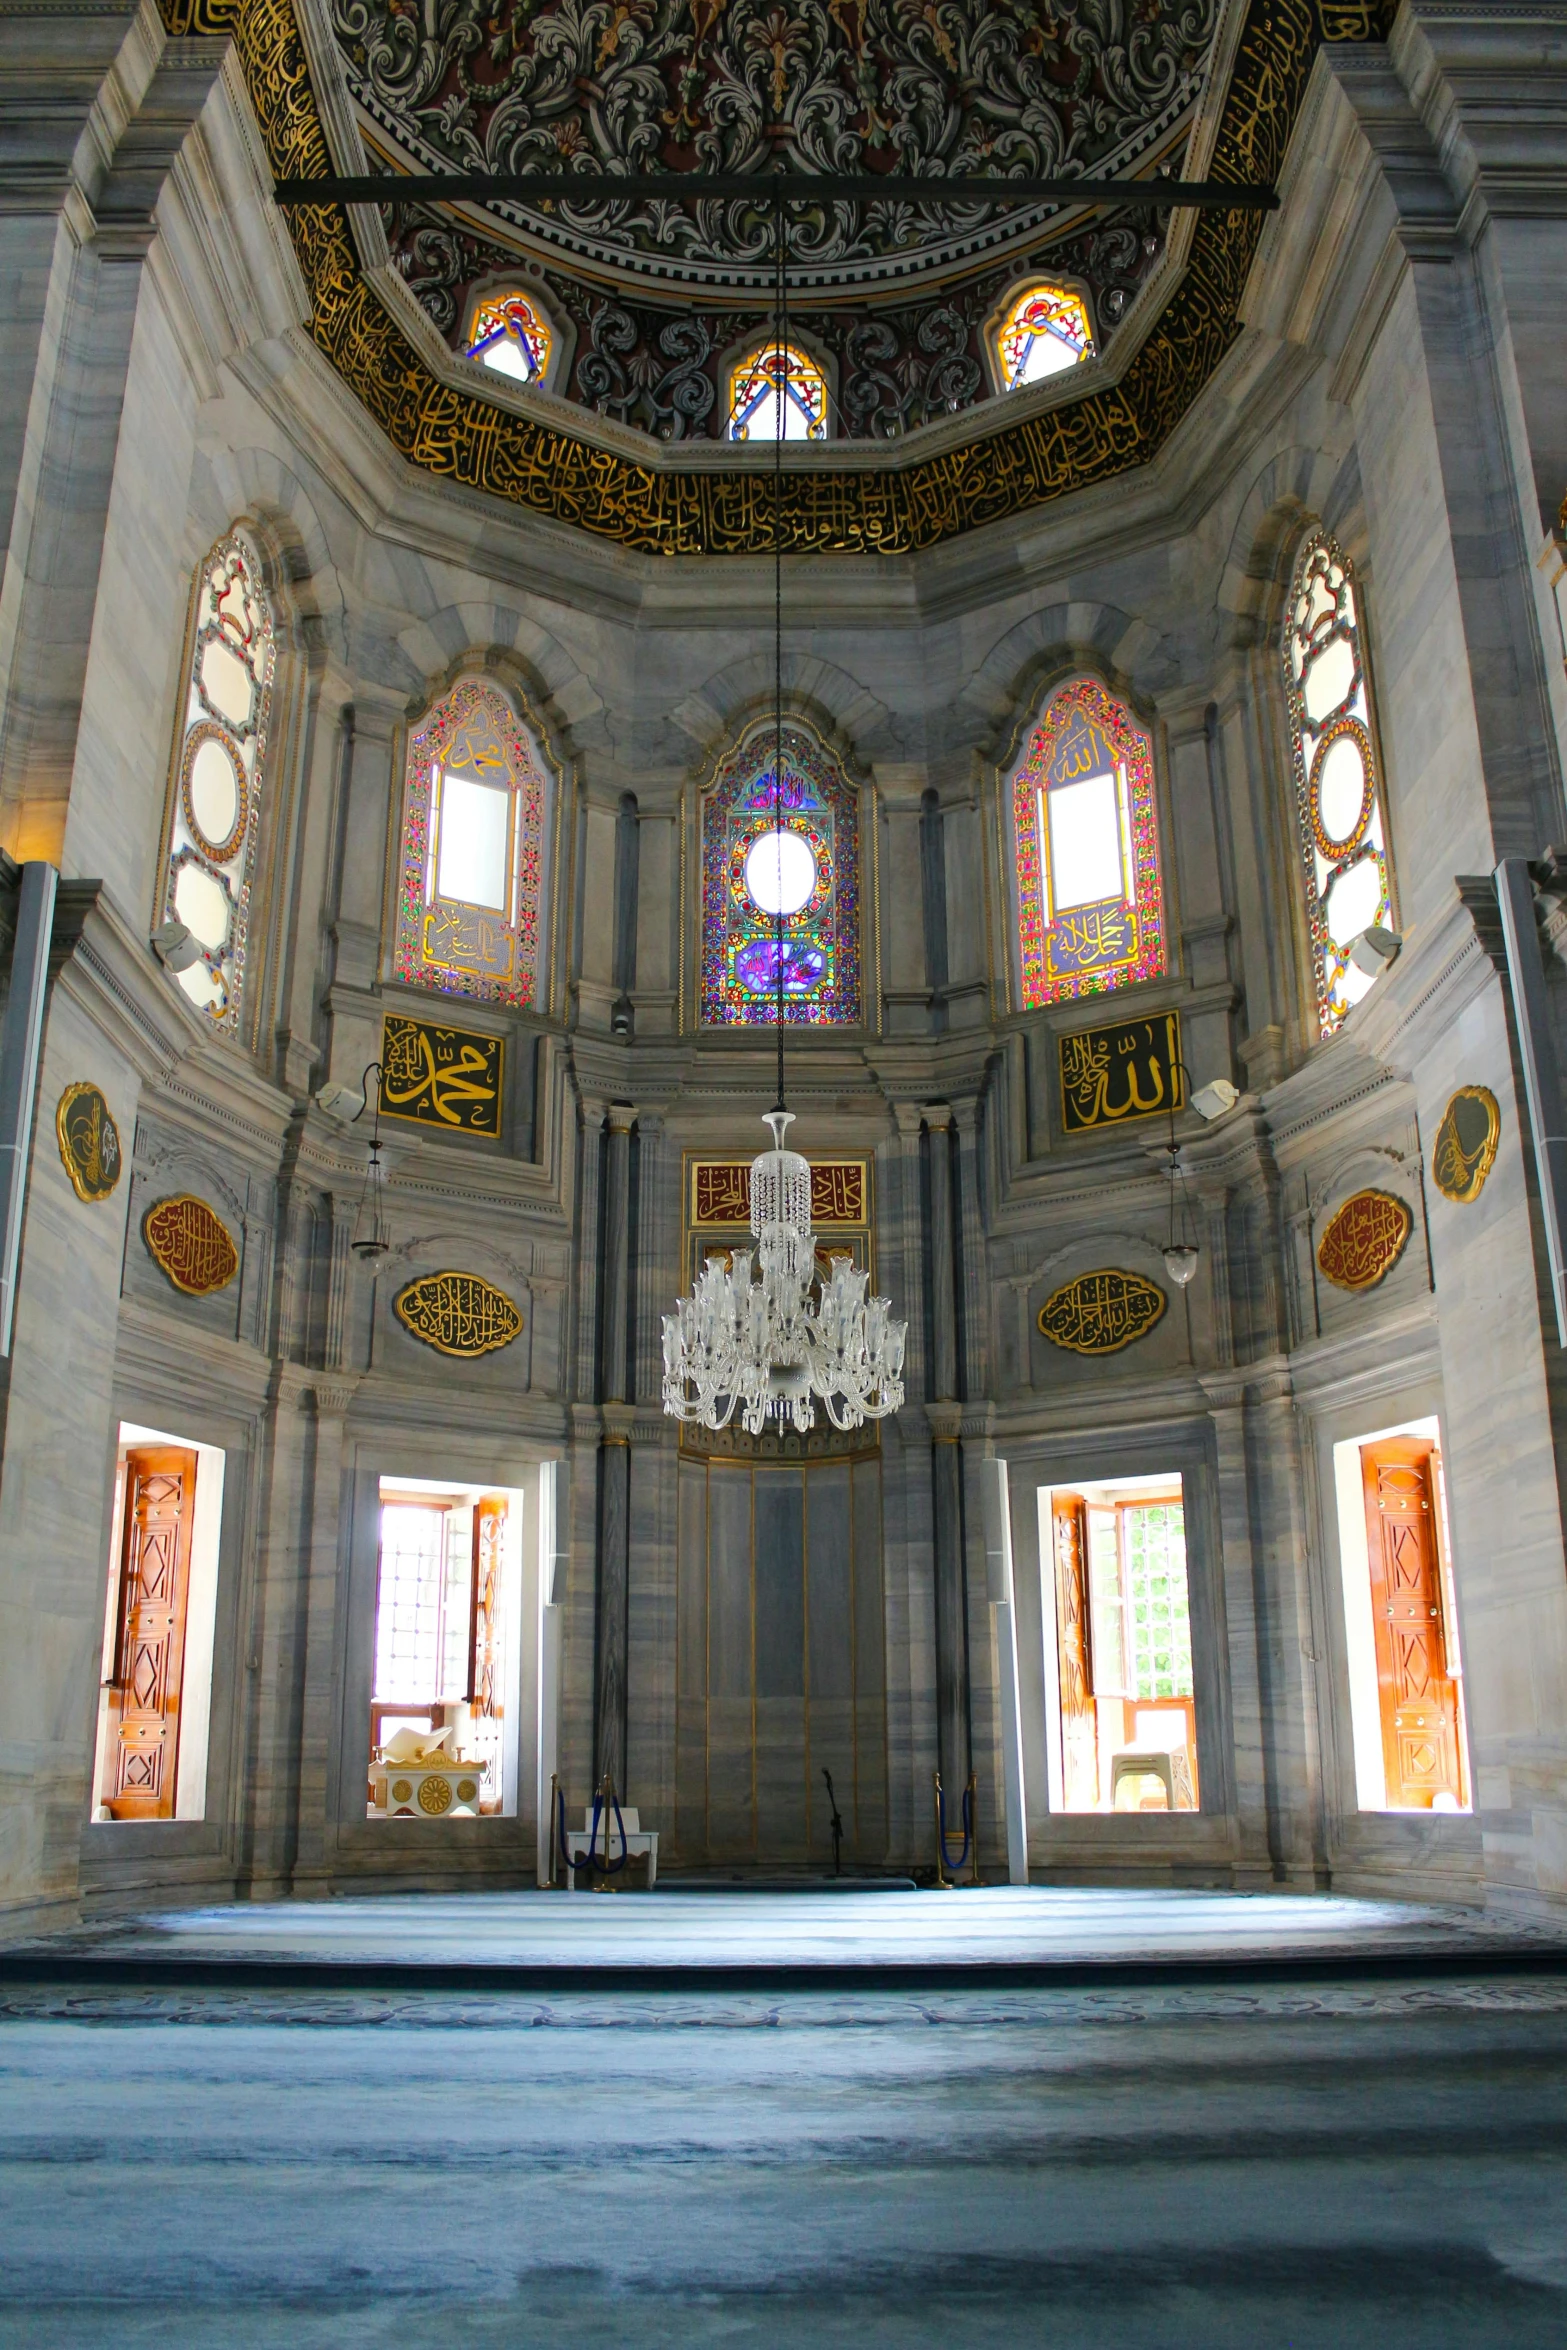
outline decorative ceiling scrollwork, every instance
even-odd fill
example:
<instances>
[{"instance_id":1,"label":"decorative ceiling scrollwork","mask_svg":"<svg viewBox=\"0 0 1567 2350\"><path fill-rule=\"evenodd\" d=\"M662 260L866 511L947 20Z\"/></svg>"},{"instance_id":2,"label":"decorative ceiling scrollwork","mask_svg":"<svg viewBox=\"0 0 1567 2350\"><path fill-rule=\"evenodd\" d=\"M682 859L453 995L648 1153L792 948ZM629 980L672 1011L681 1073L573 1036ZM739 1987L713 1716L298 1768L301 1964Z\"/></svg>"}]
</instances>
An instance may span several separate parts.
<instances>
[{"instance_id":1,"label":"decorative ceiling scrollwork","mask_svg":"<svg viewBox=\"0 0 1567 2350\"><path fill-rule=\"evenodd\" d=\"M753 470L693 473L664 463L639 464L435 377L363 277L341 205L293 207L288 222L311 301L313 339L407 460L432 475L493 494L561 524L639 551L667 555L748 554L772 546L771 481ZM1155 455L1239 334L1239 300L1263 224L1259 213L1210 211L1198 215L1184 268L1164 308L1118 381L1020 420L948 453L875 469L804 467L786 472L783 523L792 551L909 554L1122 473ZM1209 166L1210 177L1257 184L1276 177L1316 54L1324 41L1383 38L1394 14L1392 0L1249 0ZM272 167L280 175L325 175L333 169L290 0L161 0L171 33L232 31Z\"/></svg>"}]
</instances>

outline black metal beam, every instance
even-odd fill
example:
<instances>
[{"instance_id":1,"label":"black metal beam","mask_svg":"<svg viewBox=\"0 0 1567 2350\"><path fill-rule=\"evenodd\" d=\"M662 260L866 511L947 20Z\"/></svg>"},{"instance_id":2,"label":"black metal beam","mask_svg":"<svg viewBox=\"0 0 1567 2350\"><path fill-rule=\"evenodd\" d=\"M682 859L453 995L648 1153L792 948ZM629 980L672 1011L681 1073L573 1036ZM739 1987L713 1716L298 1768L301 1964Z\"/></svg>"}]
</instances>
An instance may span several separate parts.
<instances>
[{"instance_id":1,"label":"black metal beam","mask_svg":"<svg viewBox=\"0 0 1567 2350\"><path fill-rule=\"evenodd\" d=\"M329 202L370 204L502 200L527 203L680 202L745 199L766 203L857 202L1056 204L1110 208L1152 206L1159 209L1276 210L1280 199L1270 186L1212 181L938 176L755 174L444 173L372 174L279 179L273 195L284 206Z\"/></svg>"}]
</instances>

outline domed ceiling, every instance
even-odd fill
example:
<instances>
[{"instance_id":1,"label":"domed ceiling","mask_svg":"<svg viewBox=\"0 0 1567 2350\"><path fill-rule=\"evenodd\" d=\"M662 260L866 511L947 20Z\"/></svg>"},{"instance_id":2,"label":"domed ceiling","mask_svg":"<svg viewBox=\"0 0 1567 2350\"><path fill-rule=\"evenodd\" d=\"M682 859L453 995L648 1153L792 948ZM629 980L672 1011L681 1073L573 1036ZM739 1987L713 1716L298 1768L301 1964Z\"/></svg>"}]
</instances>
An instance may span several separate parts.
<instances>
[{"instance_id":1,"label":"domed ceiling","mask_svg":"<svg viewBox=\"0 0 1567 2350\"><path fill-rule=\"evenodd\" d=\"M771 225L766 176L1148 178L1147 206L809 199L790 205L790 317L837 373L834 439L790 460L784 528L796 549L906 552L1124 470L1153 455L1233 341L1260 213L1160 209L1157 180L1191 174L1259 186L1275 178L1315 54L1323 42L1384 37L1393 0L160 0L170 31L232 31L274 171L281 180L360 172L582 173L583 200L383 204L376 254L336 200L286 213L311 296L314 338L411 461L629 546L665 553L748 551L771 543L768 486L729 443L722 357L770 319ZM1035 266L1087 287L1102 364L1038 392L996 394L983 337L1004 292ZM470 290L510 272L534 284L567 349L548 396L513 386L491 395L459 352ZM601 174L755 175L757 199L595 201Z\"/></svg>"},{"instance_id":2,"label":"domed ceiling","mask_svg":"<svg viewBox=\"0 0 1567 2350\"><path fill-rule=\"evenodd\" d=\"M580 171L586 179L631 172L899 175L1130 173L1181 153L1209 68L1223 0L713 0L462 0L421 17L399 0L333 0L333 34L367 149L407 170ZM392 262L445 338L456 344L472 286L523 260L535 264L548 308L569 332L572 355L557 387L567 398L669 441L725 432L719 355L767 320L773 227L764 201L596 203L470 206L460 221L413 206L387 209ZM1150 206L1100 219L1058 206L826 201L795 206L790 223L790 295L797 327L837 365L836 432L887 439L990 396L983 327L1010 283L1034 258L1087 284L1102 351L1162 252L1169 217Z\"/></svg>"}]
</instances>

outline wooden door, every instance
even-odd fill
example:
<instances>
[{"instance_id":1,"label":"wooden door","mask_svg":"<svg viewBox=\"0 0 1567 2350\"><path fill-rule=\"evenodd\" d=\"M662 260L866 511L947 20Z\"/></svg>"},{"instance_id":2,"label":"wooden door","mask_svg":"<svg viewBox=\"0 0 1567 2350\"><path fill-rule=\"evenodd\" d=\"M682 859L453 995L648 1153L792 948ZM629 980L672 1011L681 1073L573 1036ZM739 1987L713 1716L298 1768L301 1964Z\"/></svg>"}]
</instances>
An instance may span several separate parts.
<instances>
[{"instance_id":1,"label":"wooden door","mask_svg":"<svg viewBox=\"0 0 1567 2350\"><path fill-rule=\"evenodd\" d=\"M475 1753L491 1761L479 1809L488 1814L499 1810L501 1798L502 1641L502 1578L507 1522L507 1504L503 1497L485 1496L474 1510L468 1690Z\"/></svg>"},{"instance_id":2,"label":"wooden door","mask_svg":"<svg viewBox=\"0 0 1567 2350\"><path fill-rule=\"evenodd\" d=\"M1449 1671L1437 1530L1432 1441L1420 1438L1390 1438L1361 1449L1387 1796L1390 1807L1427 1809L1440 1791L1464 1801L1456 1684Z\"/></svg>"},{"instance_id":3,"label":"wooden door","mask_svg":"<svg viewBox=\"0 0 1567 2350\"><path fill-rule=\"evenodd\" d=\"M1079 1495L1056 1492L1052 1500L1057 1646L1062 1739L1064 1808L1071 1811L1095 1810L1099 1793L1088 1579L1086 1505Z\"/></svg>"},{"instance_id":4,"label":"wooden door","mask_svg":"<svg viewBox=\"0 0 1567 2350\"><path fill-rule=\"evenodd\" d=\"M148 1447L127 1452L116 1653L111 1708L115 1731L108 1810L117 1819L173 1818L175 1806L177 1758L197 1460L196 1452L175 1447Z\"/></svg>"}]
</instances>

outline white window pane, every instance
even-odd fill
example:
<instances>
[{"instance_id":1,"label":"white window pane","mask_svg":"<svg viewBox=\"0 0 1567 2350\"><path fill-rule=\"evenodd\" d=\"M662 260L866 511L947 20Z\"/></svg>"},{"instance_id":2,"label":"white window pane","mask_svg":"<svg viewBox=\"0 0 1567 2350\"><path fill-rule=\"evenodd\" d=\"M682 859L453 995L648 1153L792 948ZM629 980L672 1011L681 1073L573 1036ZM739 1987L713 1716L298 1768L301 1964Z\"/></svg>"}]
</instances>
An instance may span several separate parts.
<instances>
[{"instance_id":1,"label":"white window pane","mask_svg":"<svg viewBox=\"0 0 1567 2350\"><path fill-rule=\"evenodd\" d=\"M784 828L769 830L758 837L748 853L745 866L747 886L757 907L766 914L792 916L807 903L817 884L817 861L807 841L797 832Z\"/></svg>"},{"instance_id":2,"label":"white window pane","mask_svg":"<svg viewBox=\"0 0 1567 2350\"><path fill-rule=\"evenodd\" d=\"M1053 903L1058 911L1123 897L1126 893L1122 861L1120 817L1115 775L1105 774L1053 789L1047 793Z\"/></svg>"},{"instance_id":3,"label":"white window pane","mask_svg":"<svg viewBox=\"0 0 1567 2350\"><path fill-rule=\"evenodd\" d=\"M504 912L507 906L506 859L510 793L450 772L442 774L440 790L437 896Z\"/></svg>"},{"instance_id":4,"label":"white window pane","mask_svg":"<svg viewBox=\"0 0 1567 2350\"><path fill-rule=\"evenodd\" d=\"M1330 938L1337 947L1344 948L1363 930L1376 922L1382 904L1380 871L1374 858L1367 856L1360 859L1333 882L1326 895L1323 908Z\"/></svg>"},{"instance_id":5,"label":"white window pane","mask_svg":"<svg viewBox=\"0 0 1567 2350\"><path fill-rule=\"evenodd\" d=\"M377 1612L374 1701L427 1705L436 1701L439 1685L445 1512L438 1509L388 1504L382 1511L382 1548Z\"/></svg>"},{"instance_id":6,"label":"white window pane","mask_svg":"<svg viewBox=\"0 0 1567 2350\"><path fill-rule=\"evenodd\" d=\"M227 942L230 924L230 903L220 883L202 868L188 862L179 871L174 890L174 912L199 943L213 952L220 950Z\"/></svg>"}]
</instances>

